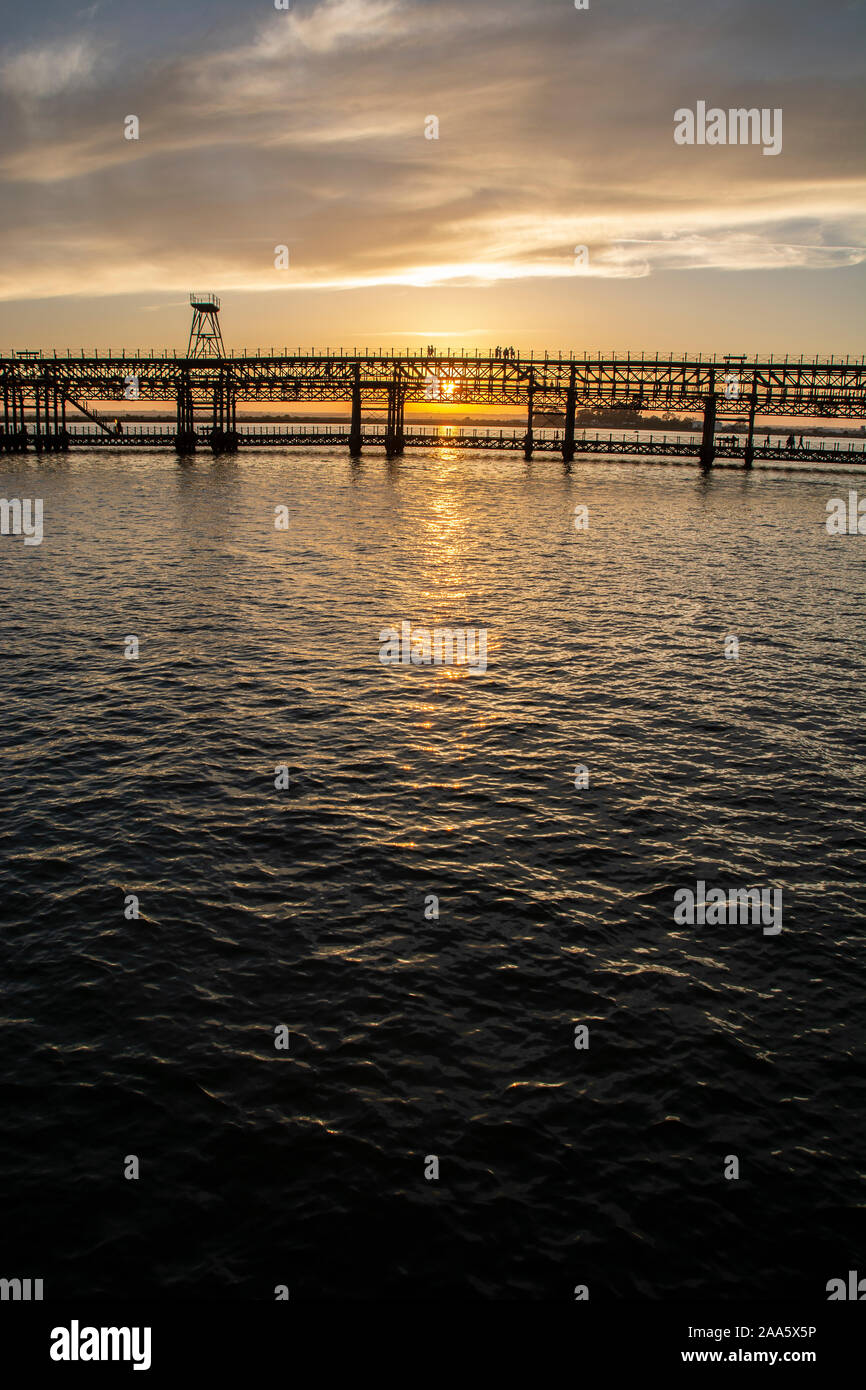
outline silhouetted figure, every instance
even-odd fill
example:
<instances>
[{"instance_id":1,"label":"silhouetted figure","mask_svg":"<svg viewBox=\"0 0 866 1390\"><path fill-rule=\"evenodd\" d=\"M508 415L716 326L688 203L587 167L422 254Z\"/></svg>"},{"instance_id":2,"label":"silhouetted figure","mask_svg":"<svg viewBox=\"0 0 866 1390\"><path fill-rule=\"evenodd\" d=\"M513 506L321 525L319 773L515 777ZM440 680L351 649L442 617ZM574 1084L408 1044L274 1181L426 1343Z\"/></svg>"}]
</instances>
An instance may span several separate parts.
<instances>
[{"instance_id":1,"label":"silhouetted figure","mask_svg":"<svg viewBox=\"0 0 866 1390\"><path fill-rule=\"evenodd\" d=\"M787 444L787 448L793 449L795 444L795 437L793 433L788 436Z\"/></svg>"},{"instance_id":2,"label":"silhouetted figure","mask_svg":"<svg viewBox=\"0 0 866 1390\"><path fill-rule=\"evenodd\" d=\"M802 433L799 437L798 446L800 449L804 448L804 443L803 436Z\"/></svg>"}]
</instances>

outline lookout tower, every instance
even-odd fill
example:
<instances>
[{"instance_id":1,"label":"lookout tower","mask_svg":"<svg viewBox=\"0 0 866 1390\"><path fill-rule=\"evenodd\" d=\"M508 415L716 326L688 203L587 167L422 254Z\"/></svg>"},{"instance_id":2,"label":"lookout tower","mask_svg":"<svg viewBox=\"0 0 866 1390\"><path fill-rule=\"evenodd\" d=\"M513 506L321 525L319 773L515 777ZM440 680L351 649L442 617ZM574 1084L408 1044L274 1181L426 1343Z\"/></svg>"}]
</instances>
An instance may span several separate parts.
<instances>
[{"instance_id":1,"label":"lookout tower","mask_svg":"<svg viewBox=\"0 0 866 1390\"><path fill-rule=\"evenodd\" d=\"M191 292L190 298L193 314L187 356L191 358L212 357L220 358L225 356L219 320L220 299L212 292Z\"/></svg>"}]
</instances>

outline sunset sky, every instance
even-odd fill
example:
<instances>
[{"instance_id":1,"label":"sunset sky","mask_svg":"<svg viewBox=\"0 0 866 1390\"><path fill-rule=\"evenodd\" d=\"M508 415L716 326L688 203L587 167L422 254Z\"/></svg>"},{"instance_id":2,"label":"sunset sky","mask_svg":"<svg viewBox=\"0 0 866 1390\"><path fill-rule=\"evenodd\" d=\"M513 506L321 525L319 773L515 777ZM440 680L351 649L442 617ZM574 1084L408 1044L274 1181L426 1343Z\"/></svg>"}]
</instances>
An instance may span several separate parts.
<instances>
[{"instance_id":1,"label":"sunset sky","mask_svg":"<svg viewBox=\"0 0 866 1390\"><path fill-rule=\"evenodd\" d=\"M224 341L233 348L517 345L540 350L845 354L863 352L866 215L861 58L865 30L863 0L593 1L581 12L568 0L293 0L287 13L268 0L97 0L87 7L57 0L28 5L2 0L0 196L0 348L185 347L189 289L214 289L222 296ZM701 100L710 106L783 109L783 152L768 158L758 146L677 146L673 112ZM124 139L124 120L133 113L140 120L140 140ZM289 246L289 269L274 269L275 246ZM438 117L439 140L425 139L425 120ZM589 265L574 265L579 245L589 247Z\"/></svg>"}]
</instances>

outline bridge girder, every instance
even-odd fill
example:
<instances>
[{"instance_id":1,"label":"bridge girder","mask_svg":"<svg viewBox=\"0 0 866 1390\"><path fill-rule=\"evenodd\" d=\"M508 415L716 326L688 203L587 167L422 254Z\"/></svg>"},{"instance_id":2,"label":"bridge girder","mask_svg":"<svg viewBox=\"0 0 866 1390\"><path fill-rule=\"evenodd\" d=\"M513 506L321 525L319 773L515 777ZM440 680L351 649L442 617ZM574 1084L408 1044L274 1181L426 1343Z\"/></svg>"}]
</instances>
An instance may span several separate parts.
<instances>
[{"instance_id":1,"label":"bridge girder","mask_svg":"<svg viewBox=\"0 0 866 1390\"><path fill-rule=\"evenodd\" d=\"M210 405L220 384L229 383L237 402L349 402L357 374L365 406L386 408L392 390L406 403L526 407L532 394L535 411L564 410L572 380L577 408L701 412L709 396L714 396L719 417L741 415L754 398L757 415L866 419L866 366L862 363L738 362L735 372L723 360L619 359L369 356L297 356L205 358L131 356L119 357L0 357L0 383L14 384L28 402L48 386L76 400L174 402L183 382L188 381L194 405ZM730 392L730 376L736 376L736 392Z\"/></svg>"}]
</instances>

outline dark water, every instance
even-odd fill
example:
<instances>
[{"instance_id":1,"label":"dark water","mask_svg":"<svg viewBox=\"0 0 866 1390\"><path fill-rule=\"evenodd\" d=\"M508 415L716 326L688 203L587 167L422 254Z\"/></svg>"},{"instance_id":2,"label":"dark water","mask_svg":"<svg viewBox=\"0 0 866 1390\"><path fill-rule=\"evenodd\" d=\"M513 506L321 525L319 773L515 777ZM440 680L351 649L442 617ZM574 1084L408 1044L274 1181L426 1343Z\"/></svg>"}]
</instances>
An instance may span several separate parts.
<instances>
[{"instance_id":1,"label":"dark water","mask_svg":"<svg viewBox=\"0 0 866 1390\"><path fill-rule=\"evenodd\" d=\"M0 1180L3 1276L44 1277L46 1294L270 1299L280 1283L296 1298L566 1298L585 1283L594 1297L825 1297L826 1280L863 1266L863 1003L866 537L826 535L826 500L859 485L850 478L587 462L434 453L352 466L341 452L246 453L235 460L99 452L61 459L2 460L1 495L44 498L44 544L3 536L3 880ZM381 666L379 630L402 621L488 629L487 673ZM673 892L697 881L782 888L784 927L675 925ZM290 506L290 531L274 530L274 506ZM277 1024L290 1028L290 1052L274 1050ZM590 1025L589 1050L572 1045L577 1023ZM589 506L590 530L574 531L576 505ZM140 659L123 659L126 635L140 637ZM740 1157L740 1180L722 1176L728 1154ZM140 920L123 917L129 893L140 896ZM424 1180L425 1156L436 1154L440 1180ZM279 763L290 766L290 789L274 789ZM124 1180L124 1158L135 1154L142 1176ZM739 661L723 657L729 634L740 638ZM589 788L574 789L576 764L589 768ZM439 897L439 920L424 917L427 895Z\"/></svg>"}]
</instances>

